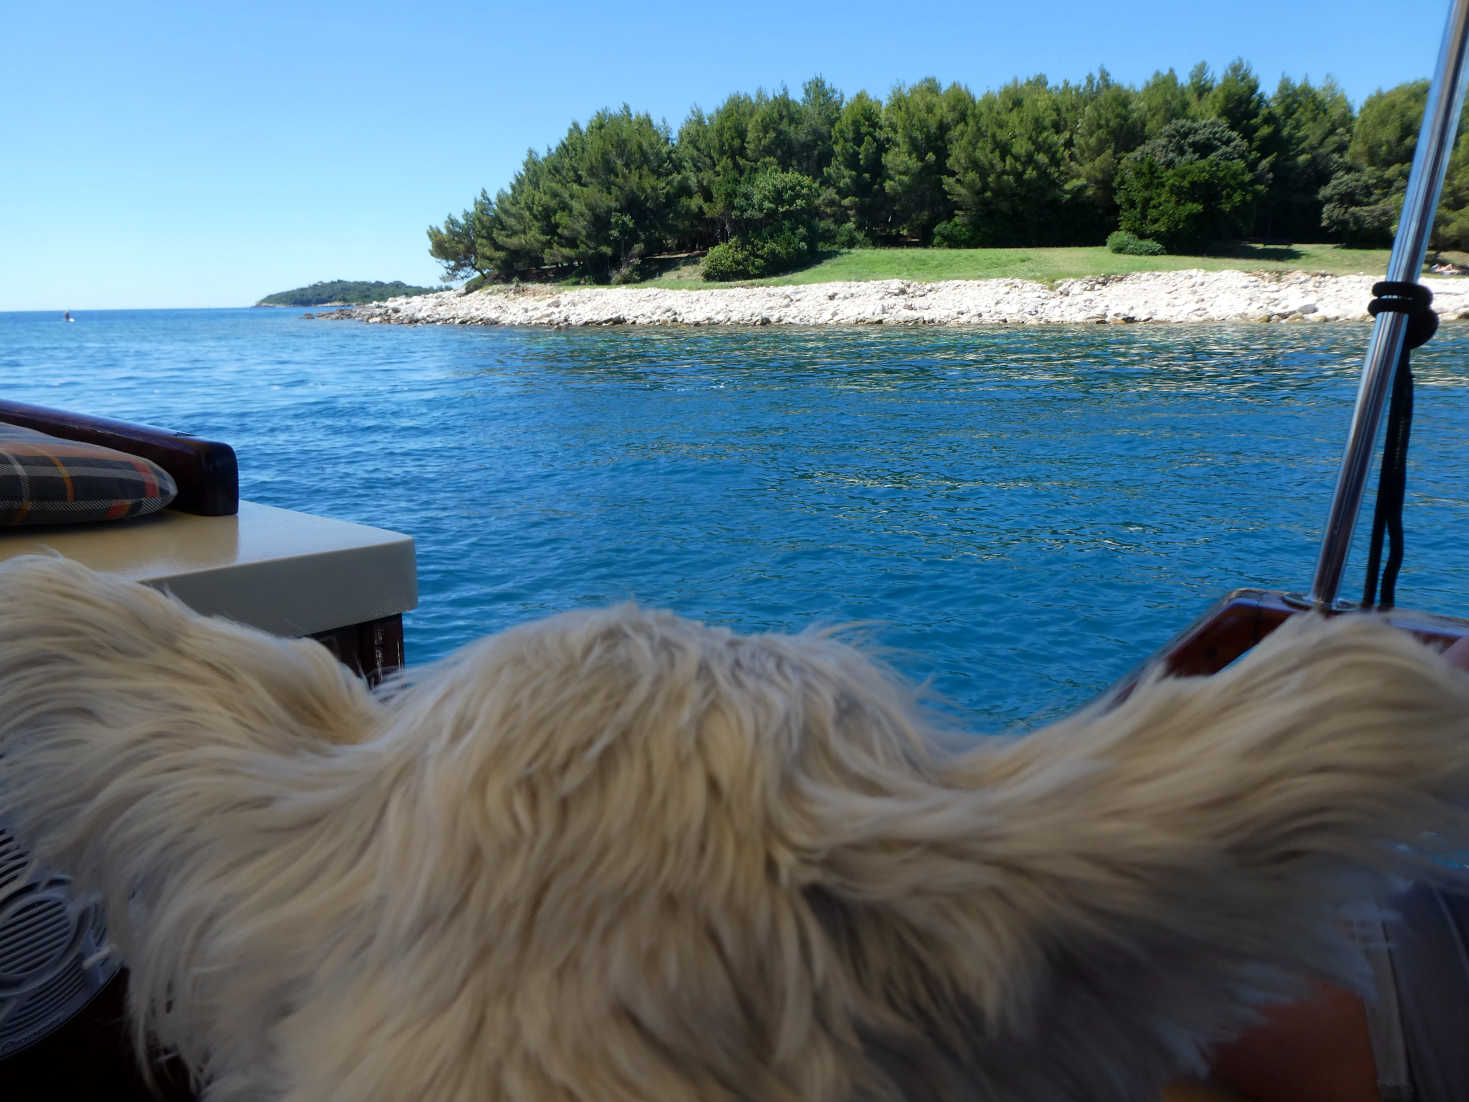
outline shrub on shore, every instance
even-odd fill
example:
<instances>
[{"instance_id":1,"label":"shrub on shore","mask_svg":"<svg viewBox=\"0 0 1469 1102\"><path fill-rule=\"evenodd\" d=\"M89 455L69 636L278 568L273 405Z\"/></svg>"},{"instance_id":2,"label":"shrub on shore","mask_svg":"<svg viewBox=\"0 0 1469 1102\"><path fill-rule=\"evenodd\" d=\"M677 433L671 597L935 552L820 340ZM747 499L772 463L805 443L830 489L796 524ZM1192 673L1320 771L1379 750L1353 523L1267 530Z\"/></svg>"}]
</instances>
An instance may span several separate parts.
<instances>
[{"instance_id":1,"label":"shrub on shore","mask_svg":"<svg viewBox=\"0 0 1469 1102\"><path fill-rule=\"evenodd\" d=\"M721 281L779 274L803 266L815 258L819 227L817 212L819 192L813 181L799 174L767 167L757 172L739 192L733 209L736 232L729 240L712 247L705 260L705 279Z\"/></svg>"},{"instance_id":2,"label":"shrub on shore","mask_svg":"<svg viewBox=\"0 0 1469 1102\"><path fill-rule=\"evenodd\" d=\"M703 272L704 280L721 282L749 278L757 278L765 274L763 262L742 242L736 240L712 246L705 258Z\"/></svg>"},{"instance_id":3,"label":"shrub on shore","mask_svg":"<svg viewBox=\"0 0 1469 1102\"><path fill-rule=\"evenodd\" d=\"M1116 254L1143 256L1157 256L1166 254L1162 245L1153 240L1139 237L1129 231L1117 230L1108 235L1105 245L1109 251Z\"/></svg>"},{"instance_id":4,"label":"shrub on shore","mask_svg":"<svg viewBox=\"0 0 1469 1102\"><path fill-rule=\"evenodd\" d=\"M784 273L802 267L810 261L812 254L807 236L798 230L786 228L767 232L752 240L736 239L712 247L706 256L703 273L706 280L719 281L760 278Z\"/></svg>"},{"instance_id":5,"label":"shrub on shore","mask_svg":"<svg viewBox=\"0 0 1469 1102\"><path fill-rule=\"evenodd\" d=\"M1251 165L1251 151L1245 139L1220 119L1179 119L1167 125L1160 133L1123 159L1116 178L1116 197L1119 207L1119 228L1160 242L1174 252L1201 249L1212 243L1242 240L1254 215L1254 204L1264 191L1260 172Z\"/></svg>"}]
</instances>

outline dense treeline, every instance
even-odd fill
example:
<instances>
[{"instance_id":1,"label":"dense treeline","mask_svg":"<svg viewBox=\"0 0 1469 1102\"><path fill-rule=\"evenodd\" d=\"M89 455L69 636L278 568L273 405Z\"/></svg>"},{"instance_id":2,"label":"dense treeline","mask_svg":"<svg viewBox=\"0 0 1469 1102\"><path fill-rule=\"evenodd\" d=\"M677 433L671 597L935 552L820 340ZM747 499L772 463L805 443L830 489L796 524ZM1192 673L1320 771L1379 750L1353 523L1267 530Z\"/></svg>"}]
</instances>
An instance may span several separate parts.
<instances>
[{"instance_id":1,"label":"dense treeline","mask_svg":"<svg viewBox=\"0 0 1469 1102\"><path fill-rule=\"evenodd\" d=\"M531 152L510 185L428 231L431 254L445 265L445 278L577 275L598 282L641 278L643 261L658 254L705 251L709 278L735 278L784 270L808 262L823 245L900 244L949 247L1096 244L1117 230L1175 251L1196 251L1246 237L1380 246L1391 239L1427 92L1426 81L1404 84L1369 97L1357 112L1330 77L1320 84L1284 78L1268 96L1247 63L1236 60L1218 77L1201 63L1183 80L1170 68L1136 88L1115 82L1104 69L1076 84L1033 77L975 97L965 86L929 79L894 88L884 102L862 91L848 99L819 77L806 82L798 99L786 91L733 94L710 115L696 107L676 133L627 107L601 111L542 154ZM1469 247L1469 136L1461 127L1436 231L1436 247Z\"/></svg>"},{"instance_id":2,"label":"dense treeline","mask_svg":"<svg viewBox=\"0 0 1469 1102\"><path fill-rule=\"evenodd\" d=\"M313 306L347 304L354 305L378 302L400 296L433 293L433 289L414 286L401 282L335 280L318 282L308 286L268 295L256 304L262 306Z\"/></svg>"}]
</instances>

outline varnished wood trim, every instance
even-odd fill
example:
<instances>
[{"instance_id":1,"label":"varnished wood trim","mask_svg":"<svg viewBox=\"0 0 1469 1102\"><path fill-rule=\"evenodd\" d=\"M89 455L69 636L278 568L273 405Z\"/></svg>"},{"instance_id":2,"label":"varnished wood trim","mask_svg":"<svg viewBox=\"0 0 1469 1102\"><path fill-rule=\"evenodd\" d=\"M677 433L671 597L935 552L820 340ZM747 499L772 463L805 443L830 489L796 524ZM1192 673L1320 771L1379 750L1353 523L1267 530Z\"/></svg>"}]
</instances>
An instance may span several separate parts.
<instances>
[{"instance_id":1,"label":"varnished wood trim","mask_svg":"<svg viewBox=\"0 0 1469 1102\"><path fill-rule=\"evenodd\" d=\"M1173 676L1195 676L1216 673L1247 652L1292 616L1310 608L1301 598L1281 591L1257 589L1239 589L1224 596L1138 670L1107 695L1116 702L1127 697L1144 671L1160 666ZM1394 626L1411 633L1425 642L1441 647L1450 645L1469 633L1469 620L1407 610L1394 609L1382 614ZM1334 610L1329 615L1360 614L1350 610Z\"/></svg>"},{"instance_id":2,"label":"varnished wood trim","mask_svg":"<svg viewBox=\"0 0 1469 1102\"><path fill-rule=\"evenodd\" d=\"M405 664L402 621L401 614L318 633L311 637L326 646L341 662L361 675L374 686L390 673L401 668Z\"/></svg>"},{"instance_id":3,"label":"varnished wood trim","mask_svg":"<svg viewBox=\"0 0 1469 1102\"><path fill-rule=\"evenodd\" d=\"M0 420L71 440L107 447L147 458L169 473L177 485L178 495L170 507L186 512L209 516L235 515L238 510L238 465L234 450L227 444L159 428L0 400Z\"/></svg>"}]
</instances>

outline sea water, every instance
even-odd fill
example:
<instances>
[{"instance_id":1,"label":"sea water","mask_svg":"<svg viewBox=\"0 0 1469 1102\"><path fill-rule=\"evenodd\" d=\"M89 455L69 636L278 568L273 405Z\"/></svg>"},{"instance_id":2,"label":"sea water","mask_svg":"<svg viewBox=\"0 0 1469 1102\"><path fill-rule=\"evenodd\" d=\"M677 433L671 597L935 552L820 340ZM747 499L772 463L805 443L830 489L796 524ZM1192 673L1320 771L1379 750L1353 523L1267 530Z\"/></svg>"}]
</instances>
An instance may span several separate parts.
<instances>
[{"instance_id":1,"label":"sea water","mask_svg":"<svg viewBox=\"0 0 1469 1102\"><path fill-rule=\"evenodd\" d=\"M631 599L750 632L860 621L906 675L926 682L975 730L1021 727L1083 704L1167 641L1215 598L1237 586L1308 587L1370 328L1365 324L953 328L745 329L390 327L304 319L300 310L81 311L72 325L56 314L0 313L0 394L11 399L157 424L223 440L237 448L244 498L407 532L417 541L421 604L404 618L410 663L424 663L480 635L573 606ZM1469 326L1449 324L1414 358L1419 390L1409 474L1408 551L1398 602L1427 610L1469 615L1469 456ZM1359 593L1363 521L1343 596Z\"/></svg>"}]
</instances>

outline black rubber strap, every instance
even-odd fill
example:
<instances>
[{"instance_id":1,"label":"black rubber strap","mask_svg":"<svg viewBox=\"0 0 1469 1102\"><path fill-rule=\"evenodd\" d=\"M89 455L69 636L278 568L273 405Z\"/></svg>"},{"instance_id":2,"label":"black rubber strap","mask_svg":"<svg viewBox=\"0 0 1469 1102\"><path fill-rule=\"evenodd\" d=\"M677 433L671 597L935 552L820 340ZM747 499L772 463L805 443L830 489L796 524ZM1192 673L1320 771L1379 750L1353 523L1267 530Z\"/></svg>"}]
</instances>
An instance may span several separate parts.
<instances>
[{"instance_id":1,"label":"black rubber strap","mask_svg":"<svg viewBox=\"0 0 1469 1102\"><path fill-rule=\"evenodd\" d=\"M1420 284L1384 281L1373 285L1374 298L1367 309L1374 317L1385 311L1409 315L1409 324L1393 382L1364 583L1363 607L1387 609L1394 606L1396 583L1404 552L1402 517L1406 486L1406 463L1413 409L1413 382L1409 352L1429 340L1438 328L1438 317L1430 308L1432 293ZM1381 563L1384 534L1389 538L1389 550L1385 567Z\"/></svg>"},{"instance_id":2,"label":"black rubber strap","mask_svg":"<svg viewBox=\"0 0 1469 1102\"><path fill-rule=\"evenodd\" d=\"M1432 292L1421 284L1410 282L1382 281L1374 284L1372 288L1374 299L1369 303L1368 311L1374 317L1383 312L1396 312L1409 315L1410 319L1405 342L1405 351L1420 347L1436 333L1439 322L1438 316L1431 310Z\"/></svg>"}]
</instances>

